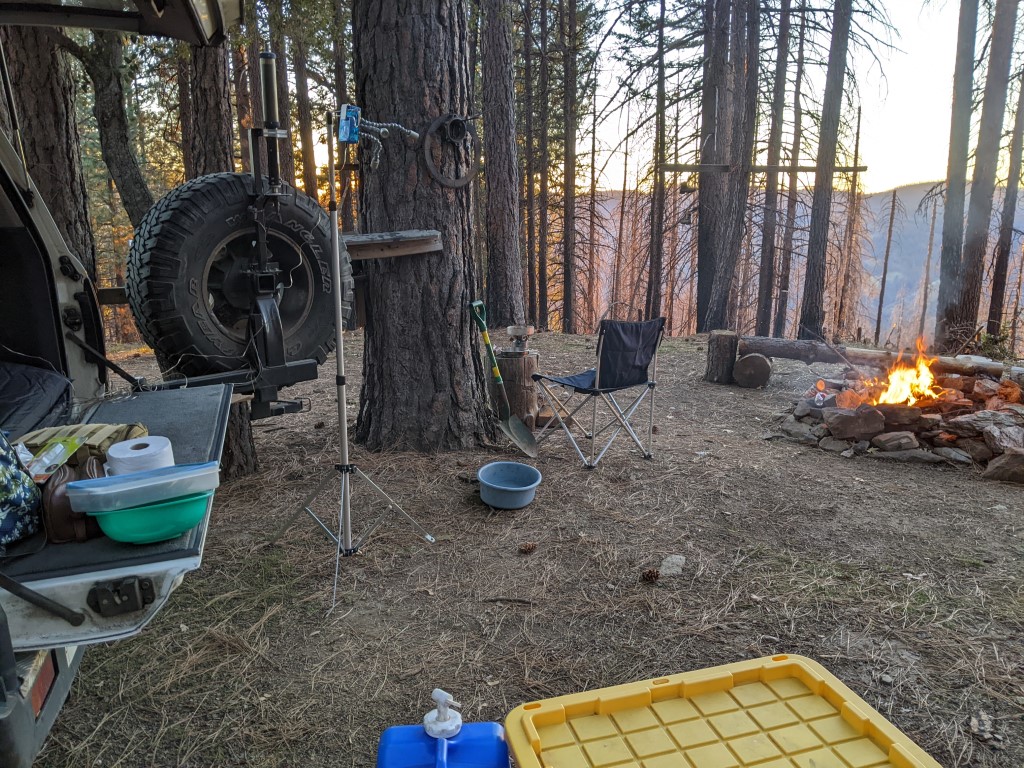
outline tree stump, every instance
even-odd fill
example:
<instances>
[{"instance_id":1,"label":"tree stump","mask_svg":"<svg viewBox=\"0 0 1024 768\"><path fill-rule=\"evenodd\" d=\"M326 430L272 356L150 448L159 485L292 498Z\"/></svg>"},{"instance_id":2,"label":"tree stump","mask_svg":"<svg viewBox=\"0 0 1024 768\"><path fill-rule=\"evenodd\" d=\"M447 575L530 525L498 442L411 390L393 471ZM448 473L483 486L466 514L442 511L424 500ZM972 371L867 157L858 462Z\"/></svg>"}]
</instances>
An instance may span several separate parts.
<instances>
[{"instance_id":1,"label":"tree stump","mask_svg":"<svg viewBox=\"0 0 1024 768\"><path fill-rule=\"evenodd\" d=\"M520 418L526 426L532 430L535 426L535 419L538 409L537 386L531 375L537 371L539 366L539 353L530 351L525 355L503 353L499 351L496 355L499 369L503 378L512 414ZM493 402L497 404L501 402L501 395L491 379L490 391Z\"/></svg>"},{"instance_id":2,"label":"tree stump","mask_svg":"<svg viewBox=\"0 0 1024 768\"><path fill-rule=\"evenodd\" d=\"M761 388L767 384L771 376L772 366L770 359L760 354L755 353L740 357L735 363L732 375L736 384L746 388Z\"/></svg>"},{"instance_id":3,"label":"tree stump","mask_svg":"<svg viewBox=\"0 0 1024 768\"><path fill-rule=\"evenodd\" d=\"M739 337L735 332L724 330L714 330L709 334L707 364L704 380L712 383L727 384L733 383L733 374Z\"/></svg>"}]
</instances>

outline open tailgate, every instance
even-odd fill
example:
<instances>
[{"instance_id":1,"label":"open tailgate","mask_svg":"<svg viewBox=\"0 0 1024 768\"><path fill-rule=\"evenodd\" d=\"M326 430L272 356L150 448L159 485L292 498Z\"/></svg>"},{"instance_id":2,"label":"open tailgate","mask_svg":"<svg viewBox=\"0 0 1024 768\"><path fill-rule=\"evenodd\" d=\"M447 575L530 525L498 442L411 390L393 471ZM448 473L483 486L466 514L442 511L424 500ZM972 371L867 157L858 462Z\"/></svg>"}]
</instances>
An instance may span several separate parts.
<instances>
[{"instance_id":1,"label":"open tailgate","mask_svg":"<svg viewBox=\"0 0 1024 768\"><path fill-rule=\"evenodd\" d=\"M38 592L87 616L84 623L77 627L0 589L0 603L8 617L14 650L19 651L103 642L127 637L140 631L165 604L170 594L188 572L200 567L213 501L212 497L201 524L174 540L146 545L124 544L102 537L81 543L47 544L42 550L17 558L18 552L39 547L34 538L9 549L11 557L0 565L0 571ZM172 442L176 463L220 461L226 430L232 389L229 384L164 391L145 392L100 404L86 420L95 423L144 423L152 434L167 436ZM134 601L124 602L125 612L112 616L103 616L89 608L88 598L90 590L112 588L126 595L141 595L142 605L134 610Z\"/></svg>"}]
</instances>

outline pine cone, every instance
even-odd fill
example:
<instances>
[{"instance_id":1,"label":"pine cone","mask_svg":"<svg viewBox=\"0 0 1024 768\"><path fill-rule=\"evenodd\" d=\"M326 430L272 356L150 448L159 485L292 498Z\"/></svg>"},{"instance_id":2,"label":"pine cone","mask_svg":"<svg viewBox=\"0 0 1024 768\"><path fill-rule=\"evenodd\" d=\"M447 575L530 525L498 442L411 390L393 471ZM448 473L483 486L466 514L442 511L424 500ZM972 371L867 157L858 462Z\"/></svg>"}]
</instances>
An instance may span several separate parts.
<instances>
[{"instance_id":1,"label":"pine cone","mask_svg":"<svg viewBox=\"0 0 1024 768\"><path fill-rule=\"evenodd\" d=\"M643 571L641 575L641 581L648 583L653 583L657 582L660 576L660 571L656 568L648 568Z\"/></svg>"},{"instance_id":2,"label":"pine cone","mask_svg":"<svg viewBox=\"0 0 1024 768\"><path fill-rule=\"evenodd\" d=\"M526 555L533 553L537 547L537 543L530 541L532 542L524 542L519 545L518 548L519 553Z\"/></svg>"}]
</instances>

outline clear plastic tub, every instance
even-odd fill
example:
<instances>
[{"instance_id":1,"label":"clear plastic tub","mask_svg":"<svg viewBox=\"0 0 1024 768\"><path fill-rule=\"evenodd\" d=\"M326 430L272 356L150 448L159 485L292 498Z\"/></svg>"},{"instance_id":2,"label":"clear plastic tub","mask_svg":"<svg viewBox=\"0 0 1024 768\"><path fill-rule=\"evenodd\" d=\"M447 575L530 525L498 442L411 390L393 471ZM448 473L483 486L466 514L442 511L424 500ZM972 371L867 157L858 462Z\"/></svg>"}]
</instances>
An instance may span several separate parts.
<instances>
[{"instance_id":1,"label":"clear plastic tub","mask_svg":"<svg viewBox=\"0 0 1024 768\"><path fill-rule=\"evenodd\" d=\"M141 472L73 482L67 485L69 501L73 510L85 513L109 512L157 503L181 497L214 490L219 486L219 462L214 461L200 464L186 464Z\"/></svg>"}]
</instances>

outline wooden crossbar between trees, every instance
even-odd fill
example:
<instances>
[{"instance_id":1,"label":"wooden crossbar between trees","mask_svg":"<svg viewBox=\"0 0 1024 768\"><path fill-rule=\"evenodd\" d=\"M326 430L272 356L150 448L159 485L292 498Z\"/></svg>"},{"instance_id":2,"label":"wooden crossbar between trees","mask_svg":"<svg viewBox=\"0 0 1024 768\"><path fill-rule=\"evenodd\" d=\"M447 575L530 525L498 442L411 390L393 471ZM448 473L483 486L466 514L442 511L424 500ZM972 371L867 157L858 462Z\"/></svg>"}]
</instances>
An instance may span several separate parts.
<instances>
[{"instance_id":1,"label":"wooden crossbar between trees","mask_svg":"<svg viewBox=\"0 0 1024 768\"><path fill-rule=\"evenodd\" d=\"M723 173L733 171L736 166L729 164L696 163L698 164L665 164L662 170L668 173ZM813 172L817 170L816 166L806 165L791 166L787 165L754 165L750 167L752 173L765 173L774 172L781 173L804 172ZM831 169L835 173L850 173L854 172L861 173L867 171L868 166L838 166Z\"/></svg>"}]
</instances>

